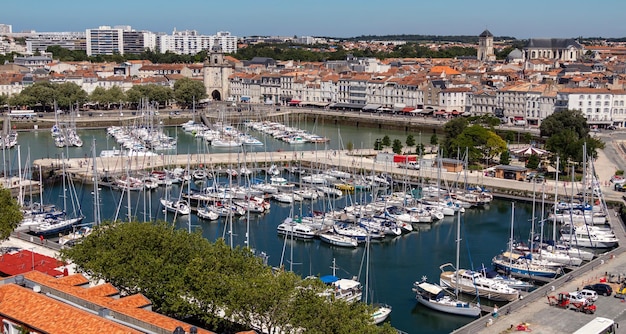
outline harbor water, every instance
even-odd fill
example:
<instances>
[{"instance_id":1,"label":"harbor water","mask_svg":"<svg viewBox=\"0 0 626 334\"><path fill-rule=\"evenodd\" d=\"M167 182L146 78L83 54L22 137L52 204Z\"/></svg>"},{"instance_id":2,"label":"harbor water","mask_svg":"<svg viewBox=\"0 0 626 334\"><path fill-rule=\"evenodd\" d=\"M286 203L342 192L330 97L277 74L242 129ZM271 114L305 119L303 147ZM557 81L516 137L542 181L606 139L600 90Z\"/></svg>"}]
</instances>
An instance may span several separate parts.
<instances>
[{"instance_id":1,"label":"harbor water","mask_svg":"<svg viewBox=\"0 0 626 334\"><path fill-rule=\"evenodd\" d=\"M349 249L330 246L317 240L304 241L287 239L277 234L276 228L285 218L365 202L371 198L370 194L358 192L335 199L326 198L289 205L272 202L270 211L263 214L254 214L230 220L224 218L211 222L198 219L194 214L173 219L173 213L165 213L159 205L159 199L165 196L178 197L182 186L174 185L167 189L163 186L148 192L131 192L130 202L119 190L100 188L100 204L102 220L118 219L126 222L128 213L140 220L166 219L180 228L195 230L200 229L208 240L223 238L234 246L245 246L247 240L257 253L264 252L269 256L267 264L293 271L304 277L331 274L333 260L336 264L336 276L349 278L355 276L364 284L365 268L363 262L364 247ZM392 326L408 333L448 333L473 319L438 313L417 304L412 289L413 283L425 277L432 281L438 281L441 264L455 261L456 217L448 217L436 223L419 225L415 232L371 243L369 294L371 301L388 304L394 309L389 320ZM491 268L491 259L507 247L511 226L511 201L495 199L488 207L467 210L462 216L460 261L463 268L480 269L483 265ZM302 144L295 147L258 133L252 133L266 145L249 148L269 155L301 150L336 150L351 142L355 148L372 148L375 139L388 135L393 139L405 141L407 134L403 132L342 126L340 131L334 126L305 123L296 125L331 139L327 144ZM19 139L23 164L29 154L31 161L40 158L60 158L62 154L70 157L91 159L91 141L96 138L97 152L115 147L114 139L106 137L106 130L78 130L85 144L82 148L57 148L48 130L20 132ZM165 128L167 133L178 138L177 152L170 153L193 155L197 153L228 152L228 149L215 149L177 128ZM532 205L517 202L515 212L514 233L517 239L527 239L530 232ZM93 185L73 184L86 222L92 222L94 214ZM63 207L63 188L61 183L46 187L42 202L54 204L59 208ZM5 152L5 163L14 167L17 160L15 149ZM424 134L412 134L417 141L428 142L432 133ZM71 214L70 200L66 197L67 211ZM536 217L540 215L540 202L537 202ZM192 183L190 187L199 188L204 185ZM235 157L239 149L232 149ZM295 177L284 172L284 177ZM232 183L244 180L232 179Z\"/></svg>"}]
</instances>

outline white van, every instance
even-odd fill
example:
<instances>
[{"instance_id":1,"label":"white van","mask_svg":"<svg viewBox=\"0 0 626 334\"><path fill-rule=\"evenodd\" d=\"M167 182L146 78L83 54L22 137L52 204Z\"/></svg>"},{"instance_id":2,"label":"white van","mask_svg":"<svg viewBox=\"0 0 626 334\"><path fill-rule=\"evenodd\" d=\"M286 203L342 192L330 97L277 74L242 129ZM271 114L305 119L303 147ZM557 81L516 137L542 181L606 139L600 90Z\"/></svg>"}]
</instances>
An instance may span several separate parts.
<instances>
[{"instance_id":1,"label":"white van","mask_svg":"<svg viewBox=\"0 0 626 334\"><path fill-rule=\"evenodd\" d=\"M514 123L515 126L525 126L527 124L526 121L527 120L515 120Z\"/></svg>"},{"instance_id":2,"label":"white van","mask_svg":"<svg viewBox=\"0 0 626 334\"><path fill-rule=\"evenodd\" d=\"M401 168L409 169L414 170L418 170L420 169L420 165L419 162L415 161L409 161L405 163L398 163L398 167Z\"/></svg>"}]
</instances>

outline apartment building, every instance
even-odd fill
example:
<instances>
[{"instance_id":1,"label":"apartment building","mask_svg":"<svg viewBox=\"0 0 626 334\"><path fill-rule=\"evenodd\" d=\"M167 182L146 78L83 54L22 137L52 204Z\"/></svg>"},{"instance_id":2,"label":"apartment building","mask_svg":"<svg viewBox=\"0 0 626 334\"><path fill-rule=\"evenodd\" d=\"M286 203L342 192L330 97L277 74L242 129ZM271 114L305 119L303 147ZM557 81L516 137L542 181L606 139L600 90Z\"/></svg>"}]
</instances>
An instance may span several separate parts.
<instances>
[{"instance_id":1,"label":"apartment building","mask_svg":"<svg viewBox=\"0 0 626 334\"><path fill-rule=\"evenodd\" d=\"M66 49L74 51L77 50L86 50L86 36L84 32L58 32L60 33L51 32L49 33L38 33L30 34L26 39L26 53L32 55L36 52L45 52L49 46L59 46Z\"/></svg>"},{"instance_id":2,"label":"apartment building","mask_svg":"<svg viewBox=\"0 0 626 334\"><path fill-rule=\"evenodd\" d=\"M123 42L123 34L125 27L119 26L115 27L107 26L101 26L96 29L86 29L86 51L88 56L99 55L104 55L123 54L124 49Z\"/></svg>"},{"instance_id":3,"label":"apartment building","mask_svg":"<svg viewBox=\"0 0 626 334\"><path fill-rule=\"evenodd\" d=\"M202 35L194 30L188 30L180 31L174 30L171 35L162 35L158 36L159 51L162 53L171 52L178 54L196 54L204 50L212 50L216 47L220 48L223 53L235 53L237 50L237 37L231 35L230 32L219 32L215 35Z\"/></svg>"},{"instance_id":4,"label":"apartment building","mask_svg":"<svg viewBox=\"0 0 626 334\"><path fill-rule=\"evenodd\" d=\"M522 83L506 87L498 91L497 96L497 100L498 108L501 108L504 118L512 124L518 125L539 126L542 120L549 116L554 112L557 98L557 90L553 85L546 84Z\"/></svg>"},{"instance_id":5,"label":"apartment building","mask_svg":"<svg viewBox=\"0 0 626 334\"><path fill-rule=\"evenodd\" d=\"M558 91L557 96L557 110L580 110L586 118L589 125L600 128L604 128L609 126L624 127L626 118L626 91L622 90L597 89L593 88L566 88Z\"/></svg>"}]
</instances>

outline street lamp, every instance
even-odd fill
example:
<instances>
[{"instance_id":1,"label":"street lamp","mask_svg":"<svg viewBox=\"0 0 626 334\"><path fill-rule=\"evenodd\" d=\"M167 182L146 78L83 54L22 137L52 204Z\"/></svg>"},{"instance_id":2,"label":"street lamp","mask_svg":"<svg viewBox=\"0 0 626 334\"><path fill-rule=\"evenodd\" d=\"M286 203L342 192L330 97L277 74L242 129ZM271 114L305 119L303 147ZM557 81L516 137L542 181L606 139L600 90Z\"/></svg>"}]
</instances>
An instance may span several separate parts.
<instances>
[{"instance_id":1,"label":"street lamp","mask_svg":"<svg viewBox=\"0 0 626 334\"><path fill-rule=\"evenodd\" d=\"M31 270L35 271L34 270L35 265L34 256L34 251L35 247L31 247L30 249L31 251L31 255L32 265Z\"/></svg>"}]
</instances>

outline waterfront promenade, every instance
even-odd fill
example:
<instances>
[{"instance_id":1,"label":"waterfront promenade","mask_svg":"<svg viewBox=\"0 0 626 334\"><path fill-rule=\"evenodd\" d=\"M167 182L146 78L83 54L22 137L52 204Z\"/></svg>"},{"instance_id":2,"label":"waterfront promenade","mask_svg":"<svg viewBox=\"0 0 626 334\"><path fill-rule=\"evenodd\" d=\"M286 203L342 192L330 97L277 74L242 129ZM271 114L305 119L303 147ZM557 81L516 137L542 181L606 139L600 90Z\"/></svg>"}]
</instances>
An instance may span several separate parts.
<instances>
[{"instance_id":1,"label":"waterfront promenade","mask_svg":"<svg viewBox=\"0 0 626 334\"><path fill-rule=\"evenodd\" d=\"M419 170L410 170L399 168L393 163L376 161L375 155L378 151L368 150L341 151L331 150L329 151L310 151L272 152L224 153L122 157L97 157L96 162L99 178L108 175L121 175L129 171L147 170L180 167L185 168L189 163L192 169L201 164L213 173L225 173L227 168L238 170L244 163L248 166L264 166L268 167L272 164L285 167L292 166L303 166L309 168L323 170L329 168L336 168L354 173L365 171L364 175L370 175L371 172L390 175L398 182L406 182L417 185L425 178L425 182L436 183L439 177L442 186L450 186L456 183L477 185L487 189L502 197L532 199L532 193L535 192L538 201L544 192L547 199L552 198L558 185L558 196L573 192L571 182L562 182L558 184L553 180L548 180L543 183L535 183L491 177L480 171L450 172L431 167L423 167ZM85 182L93 181L93 159L87 158L61 160L50 158L34 160L34 165L43 169L52 168L60 171L65 161L65 171L74 177ZM601 150L595 165L606 201L622 202L622 194L612 189L612 184L608 181L617 168ZM583 191L581 183L575 183L573 188L575 193Z\"/></svg>"}]
</instances>

